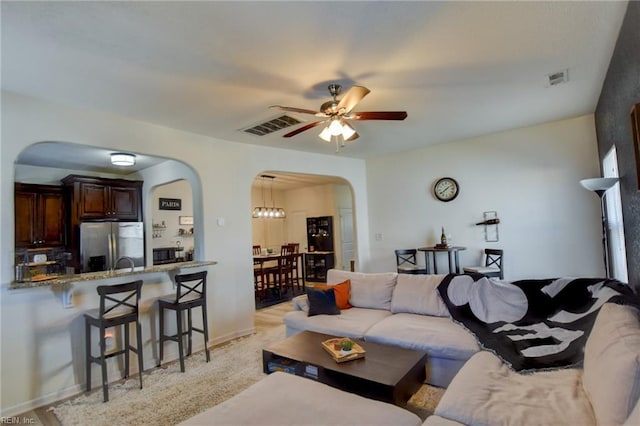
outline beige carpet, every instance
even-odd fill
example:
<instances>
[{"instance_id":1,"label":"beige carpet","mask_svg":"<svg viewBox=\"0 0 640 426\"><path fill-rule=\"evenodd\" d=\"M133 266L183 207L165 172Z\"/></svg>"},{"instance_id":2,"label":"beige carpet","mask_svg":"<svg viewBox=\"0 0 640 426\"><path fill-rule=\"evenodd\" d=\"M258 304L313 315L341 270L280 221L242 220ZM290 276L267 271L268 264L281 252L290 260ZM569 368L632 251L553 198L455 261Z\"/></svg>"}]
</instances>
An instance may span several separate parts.
<instances>
[{"instance_id":1,"label":"beige carpet","mask_svg":"<svg viewBox=\"0 0 640 426\"><path fill-rule=\"evenodd\" d=\"M50 408L63 425L100 425L111 426L116 424L139 425L173 425L223 401L231 397L262 378L262 348L271 342L283 339L285 335L284 325L273 327L214 349L211 353L211 362L205 363L204 352L195 354L187 359L185 373L180 373L178 363L172 363L165 368L154 369L143 374L143 389L139 390L137 376L109 386L110 402L102 403L102 388L95 388L90 394L81 396ZM407 408L424 419L432 413L444 390L424 385L409 402Z\"/></svg>"}]
</instances>

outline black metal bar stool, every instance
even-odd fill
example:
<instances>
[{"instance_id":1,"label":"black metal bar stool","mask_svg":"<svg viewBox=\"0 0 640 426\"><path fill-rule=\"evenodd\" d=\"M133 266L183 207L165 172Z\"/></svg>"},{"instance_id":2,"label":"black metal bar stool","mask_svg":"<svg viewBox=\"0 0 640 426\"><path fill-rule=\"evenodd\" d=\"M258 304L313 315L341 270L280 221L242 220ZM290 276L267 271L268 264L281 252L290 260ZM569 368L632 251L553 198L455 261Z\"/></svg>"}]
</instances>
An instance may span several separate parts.
<instances>
[{"instance_id":1,"label":"black metal bar stool","mask_svg":"<svg viewBox=\"0 0 640 426\"><path fill-rule=\"evenodd\" d=\"M206 281L207 271L197 273L177 275L175 277L177 288L175 295L171 295L159 299L159 309L160 337L159 358L158 367L162 362L164 350L164 343L168 340L178 342L179 355L181 372L185 372L184 359L184 351L183 340L186 335L188 338L188 345L187 356L191 355L192 349L192 334L194 330L203 334L205 347L206 361L210 362L210 353L208 347L208 333L206 301ZM164 309L169 309L176 312L177 332L173 335L165 335L164 324ZM192 321L192 314L191 310L196 307L201 307L202 315L203 328L201 329L194 327ZM183 312L187 310L187 329L184 331L183 322Z\"/></svg>"},{"instance_id":2,"label":"black metal bar stool","mask_svg":"<svg viewBox=\"0 0 640 426\"><path fill-rule=\"evenodd\" d=\"M107 359L118 355L125 354L125 378L129 376L129 350L137 354L138 362L140 389L142 389L143 358L142 351L142 336L138 308L143 280L115 285L105 285L96 287L100 298L100 308L85 312L86 368L87 392L91 391L91 363L101 364L102 374L103 400L108 401ZM106 338L105 333L106 329L120 325L124 326L124 333L123 348L109 353L106 352ZM92 326L99 328L100 356L93 356L91 349L91 334ZM129 326L132 322L136 324L137 347L135 348L129 343Z\"/></svg>"}]
</instances>

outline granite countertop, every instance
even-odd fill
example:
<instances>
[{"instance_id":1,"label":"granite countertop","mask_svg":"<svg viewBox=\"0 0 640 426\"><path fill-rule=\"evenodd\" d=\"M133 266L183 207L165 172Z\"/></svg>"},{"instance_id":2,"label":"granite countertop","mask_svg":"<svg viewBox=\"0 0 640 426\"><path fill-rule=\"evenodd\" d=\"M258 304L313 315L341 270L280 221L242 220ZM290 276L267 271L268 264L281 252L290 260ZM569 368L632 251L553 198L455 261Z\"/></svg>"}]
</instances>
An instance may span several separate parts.
<instances>
[{"instance_id":1,"label":"granite countertop","mask_svg":"<svg viewBox=\"0 0 640 426\"><path fill-rule=\"evenodd\" d=\"M189 261L187 262L181 262L159 265L155 265L143 268L137 268L132 271L128 268L112 271L105 271L77 274L68 276L62 275L58 278L48 280L20 282L12 281L9 286L9 289L20 289L51 286L63 286L67 284L84 281L90 281L114 278L150 273L167 272L173 271L185 268L191 268L218 264L216 261Z\"/></svg>"}]
</instances>

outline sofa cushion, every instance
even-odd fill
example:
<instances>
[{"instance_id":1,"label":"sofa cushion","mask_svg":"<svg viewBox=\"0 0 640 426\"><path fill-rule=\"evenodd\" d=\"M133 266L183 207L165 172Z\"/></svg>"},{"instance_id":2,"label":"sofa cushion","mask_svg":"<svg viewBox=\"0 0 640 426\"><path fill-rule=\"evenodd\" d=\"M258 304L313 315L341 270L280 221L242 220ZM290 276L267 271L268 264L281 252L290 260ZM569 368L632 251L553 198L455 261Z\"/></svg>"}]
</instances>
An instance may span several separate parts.
<instances>
[{"instance_id":1,"label":"sofa cushion","mask_svg":"<svg viewBox=\"0 0 640 426\"><path fill-rule=\"evenodd\" d=\"M630 415L627 419L623 425L624 426L636 426L640 425L640 401L639 399L636 403L635 407L632 411Z\"/></svg>"},{"instance_id":2,"label":"sofa cushion","mask_svg":"<svg viewBox=\"0 0 640 426\"><path fill-rule=\"evenodd\" d=\"M345 424L356 425L382 425L419 426L423 423L417 415L394 405L362 397L351 393L345 392L315 381L281 372L275 372L231 398L185 421L181 425L276 425L282 426L291 425L316 425L320 424L335 425Z\"/></svg>"},{"instance_id":3,"label":"sofa cushion","mask_svg":"<svg viewBox=\"0 0 640 426\"><path fill-rule=\"evenodd\" d=\"M309 305L308 298L306 294L302 295L300 295L295 297L291 300L294 310L303 311L308 313L309 309Z\"/></svg>"},{"instance_id":4,"label":"sofa cushion","mask_svg":"<svg viewBox=\"0 0 640 426\"><path fill-rule=\"evenodd\" d=\"M640 315L638 309L631 306L619 305L612 303L606 303L601 308L585 347L584 368L584 388L592 403L598 424L615 425L620 425L626 420L636 404L640 395Z\"/></svg>"},{"instance_id":5,"label":"sofa cushion","mask_svg":"<svg viewBox=\"0 0 640 426\"><path fill-rule=\"evenodd\" d=\"M473 356L455 376L435 410L436 415L467 425L511 425L515 426L538 425L576 425L587 426L596 424L591 405L582 385L582 369L566 369L525 374L513 372L499 358L487 351L481 351Z\"/></svg>"},{"instance_id":6,"label":"sofa cushion","mask_svg":"<svg viewBox=\"0 0 640 426\"><path fill-rule=\"evenodd\" d=\"M352 306L361 308L384 309L389 310L390 308L393 290L396 284L397 273L365 273L353 272L331 269L327 275L327 283L332 284L339 283L349 279L351 283L351 296L349 301Z\"/></svg>"},{"instance_id":7,"label":"sofa cushion","mask_svg":"<svg viewBox=\"0 0 640 426\"><path fill-rule=\"evenodd\" d=\"M365 340L378 343L425 351L431 356L459 360L467 360L480 349L474 336L448 318L403 313L399 313L385 318L371 327L365 334Z\"/></svg>"},{"instance_id":8,"label":"sofa cushion","mask_svg":"<svg viewBox=\"0 0 640 426\"><path fill-rule=\"evenodd\" d=\"M435 415L430 415L421 426L464 426L463 424L458 422Z\"/></svg>"},{"instance_id":9,"label":"sofa cushion","mask_svg":"<svg viewBox=\"0 0 640 426\"><path fill-rule=\"evenodd\" d=\"M331 288L335 291L336 304L340 310L352 308L352 306L349 302L351 285L350 280L346 280L338 284L322 285L317 284L312 287L315 289L325 290Z\"/></svg>"},{"instance_id":10,"label":"sofa cushion","mask_svg":"<svg viewBox=\"0 0 640 426\"><path fill-rule=\"evenodd\" d=\"M307 288L307 295L309 302L309 307L308 316L321 315L319 314L333 315L337 315L341 313L336 303L335 293L333 289L319 290L321 289Z\"/></svg>"},{"instance_id":11,"label":"sofa cushion","mask_svg":"<svg viewBox=\"0 0 640 426\"><path fill-rule=\"evenodd\" d=\"M449 315L448 311L441 299L437 290L437 287L446 275L404 274L398 274L397 283L393 291L391 306L391 313L409 313L444 317Z\"/></svg>"},{"instance_id":12,"label":"sofa cushion","mask_svg":"<svg viewBox=\"0 0 640 426\"><path fill-rule=\"evenodd\" d=\"M353 308L342 311L340 315L319 315L310 317L303 311L295 311L289 312L284 316L283 320L287 327L296 330L306 330L339 336L358 338L362 338L370 327L381 320L391 315L391 311L358 308Z\"/></svg>"}]
</instances>

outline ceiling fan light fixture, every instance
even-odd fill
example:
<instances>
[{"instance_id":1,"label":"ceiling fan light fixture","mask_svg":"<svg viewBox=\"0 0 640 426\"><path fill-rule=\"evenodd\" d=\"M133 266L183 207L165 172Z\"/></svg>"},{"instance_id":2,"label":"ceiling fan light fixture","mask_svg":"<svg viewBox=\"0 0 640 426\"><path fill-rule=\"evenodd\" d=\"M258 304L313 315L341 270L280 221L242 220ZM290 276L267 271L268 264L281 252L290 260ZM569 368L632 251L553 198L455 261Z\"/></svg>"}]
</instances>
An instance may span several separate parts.
<instances>
[{"instance_id":1,"label":"ceiling fan light fixture","mask_svg":"<svg viewBox=\"0 0 640 426\"><path fill-rule=\"evenodd\" d=\"M135 165L136 161L136 156L133 154L119 152L110 154L111 164L118 166L131 166Z\"/></svg>"},{"instance_id":2,"label":"ceiling fan light fixture","mask_svg":"<svg viewBox=\"0 0 640 426\"><path fill-rule=\"evenodd\" d=\"M342 124L342 135L345 140L349 140L356 132L354 128L345 121L343 119Z\"/></svg>"},{"instance_id":3,"label":"ceiling fan light fixture","mask_svg":"<svg viewBox=\"0 0 640 426\"><path fill-rule=\"evenodd\" d=\"M342 134L343 132L343 127L339 119L332 119L328 127L330 132L332 136L337 136Z\"/></svg>"},{"instance_id":4,"label":"ceiling fan light fixture","mask_svg":"<svg viewBox=\"0 0 640 426\"><path fill-rule=\"evenodd\" d=\"M325 126L319 135L320 138L327 142L331 142L331 133L329 129L329 126Z\"/></svg>"}]
</instances>

